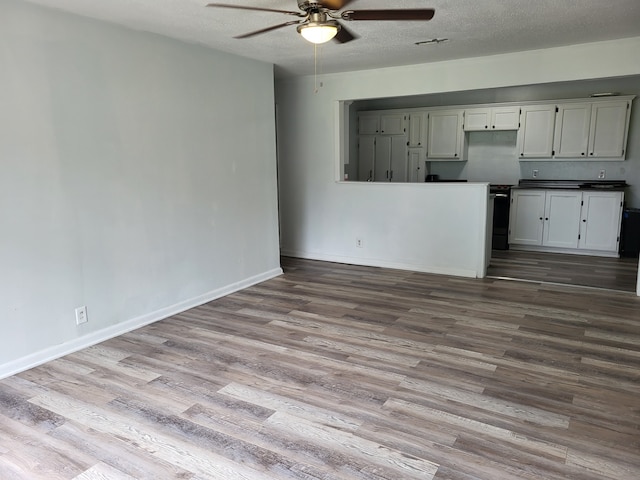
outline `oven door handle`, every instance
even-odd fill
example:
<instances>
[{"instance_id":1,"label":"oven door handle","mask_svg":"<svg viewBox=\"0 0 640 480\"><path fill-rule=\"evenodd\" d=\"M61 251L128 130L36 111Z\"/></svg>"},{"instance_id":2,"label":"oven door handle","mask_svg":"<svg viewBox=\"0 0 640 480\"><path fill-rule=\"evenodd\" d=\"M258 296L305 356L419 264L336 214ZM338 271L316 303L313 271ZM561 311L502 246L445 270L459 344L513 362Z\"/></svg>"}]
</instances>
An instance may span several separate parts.
<instances>
[{"instance_id":1,"label":"oven door handle","mask_svg":"<svg viewBox=\"0 0 640 480\"><path fill-rule=\"evenodd\" d=\"M504 198L508 198L508 194L502 193L496 193L495 195L496 199L497 197Z\"/></svg>"}]
</instances>

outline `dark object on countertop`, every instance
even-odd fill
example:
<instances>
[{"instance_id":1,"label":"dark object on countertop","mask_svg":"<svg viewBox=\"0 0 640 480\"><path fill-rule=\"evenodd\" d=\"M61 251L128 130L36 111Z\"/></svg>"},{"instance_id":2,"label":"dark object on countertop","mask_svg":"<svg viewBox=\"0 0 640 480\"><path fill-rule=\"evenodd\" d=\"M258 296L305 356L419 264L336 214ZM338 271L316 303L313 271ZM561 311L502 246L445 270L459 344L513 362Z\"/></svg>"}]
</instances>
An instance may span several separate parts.
<instances>
[{"instance_id":1,"label":"dark object on countertop","mask_svg":"<svg viewBox=\"0 0 640 480\"><path fill-rule=\"evenodd\" d=\"M638 257L640 254L640 209L634 208L628 208L623 210L621 231L620 254L623 257Z\"/></svg>"},{"instance_id":2,"label":"dark object on countertop","mask_svg":"<svg viewBox=\"0 0 640 480\"><path fill-rule=\"evenodd\" d=\"M547 188L570 189L622 189L628 186L625 180L551 180L529 179L521 179L518 186L521 188Z\"/></svg>"},{"instance_id":3,"label":"dark object on countertop","mask_svg":"<svg viewBox=\"0 0 640 480\"><path fill-rule=\"evenodd\" d=\"M430 174L426 176L426 182L437 182L439 179L439 175L435 174Z\"/></svg>"}]
</instances>

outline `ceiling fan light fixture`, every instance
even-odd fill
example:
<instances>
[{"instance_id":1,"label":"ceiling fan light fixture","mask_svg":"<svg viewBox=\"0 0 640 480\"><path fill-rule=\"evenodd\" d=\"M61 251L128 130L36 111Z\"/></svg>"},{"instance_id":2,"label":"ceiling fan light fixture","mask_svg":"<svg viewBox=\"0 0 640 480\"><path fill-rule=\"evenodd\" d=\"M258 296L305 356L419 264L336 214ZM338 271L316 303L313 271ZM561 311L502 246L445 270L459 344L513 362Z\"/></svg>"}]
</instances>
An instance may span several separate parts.
<instances>
[{"instance_id":1,"label":"ceiling fan light fixture","mask_svg":"<svg viewBox=\"0 0 640 480\"><path fill-rule=\"evenodd\" d=\"M328 42L336 36L340 28L339 24L337 22L329 21L320 23L316 22L311 22L297 26L297 31L308 41L315 44L320 44Z\"/></svg>"}]
</instances>

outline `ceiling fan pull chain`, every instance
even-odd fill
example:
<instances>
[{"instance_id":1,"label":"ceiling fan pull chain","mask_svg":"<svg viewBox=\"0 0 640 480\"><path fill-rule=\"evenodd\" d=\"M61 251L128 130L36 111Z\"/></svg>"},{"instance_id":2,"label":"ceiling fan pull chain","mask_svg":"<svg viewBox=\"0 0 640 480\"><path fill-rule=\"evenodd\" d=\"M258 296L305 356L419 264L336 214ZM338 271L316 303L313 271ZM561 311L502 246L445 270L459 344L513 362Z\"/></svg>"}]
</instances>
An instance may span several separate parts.
<instances>
[{"instance_id":1,"label":"ceiling fan pull chain","mask_svg":"<svg viewBox=\"0 0 640 480\"><path fill-rule=\"evenodd\" d=\"M314 43L314 94L318 94L317 81L317 53L318 45Z\"/></svg>"}]
</instances>

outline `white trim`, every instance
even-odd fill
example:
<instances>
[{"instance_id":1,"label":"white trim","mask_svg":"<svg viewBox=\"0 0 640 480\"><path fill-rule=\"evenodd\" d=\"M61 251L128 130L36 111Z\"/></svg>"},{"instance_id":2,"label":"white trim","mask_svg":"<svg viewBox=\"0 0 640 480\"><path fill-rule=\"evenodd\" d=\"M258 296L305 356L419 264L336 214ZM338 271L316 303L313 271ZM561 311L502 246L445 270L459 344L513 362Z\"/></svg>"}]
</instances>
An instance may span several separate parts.
<instances>
[{"instance_id":1,"label":"white trim","mask_svg":"<svg viewBox=\"0 0 640 480\"><path fill-rule=\"evenodd\" d=\"M471 278L479 278L478 272L473 270L454 268L440 267L436 267L429 265L421 265L413 263L393 262L380 259L352 257L337 255L307 252L283 249L281 253L284 256L307 259L363 266L367 266L405 270L426 273L438 274L456 276Z\"/></svg>"},{"instance_id":2,"label":"white trim","mask_svg":"<svg viewBox=\"0 0 640 480\"><path fill-rule=\"evenodd\" d=\"M172 316L211 301L225 296L283 274L282 268L276 268L243 280L161 309L117 324L70 341L44 349L13 361L0 365L0 379L5 378L69 354L115 337L144 326Z\"/></svg>"}]
</instances>

